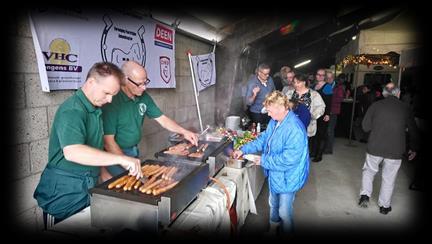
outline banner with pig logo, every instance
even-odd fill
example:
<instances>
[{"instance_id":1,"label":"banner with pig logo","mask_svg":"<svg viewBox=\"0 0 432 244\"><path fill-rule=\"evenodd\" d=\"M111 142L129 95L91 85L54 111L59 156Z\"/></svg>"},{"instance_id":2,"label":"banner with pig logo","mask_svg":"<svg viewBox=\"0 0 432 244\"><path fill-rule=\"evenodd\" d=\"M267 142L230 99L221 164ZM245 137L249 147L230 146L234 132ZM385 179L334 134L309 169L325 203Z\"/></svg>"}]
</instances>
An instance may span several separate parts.
<instances>
[{"instance_id":1,"label":"banner with pig logo","mask_svg":"<svg viewBox=\"0 0 432 244\"><path fill-rule=\"evenodd\" d=\"M30 12L30 22L42 86L42 90L47 91L54 90L77 89L84 83L89 70L94 63L104 61L113 63L121 67L125 61L135 61L146 68L148 77L151 81L146 87L151 88L176 88L175 71L175 30L148 17L139 14L113 10L88 11L79 9L61 9L51 8L49 9L36 9Z\"/></svg>"},{"instance_id":2,"label":"banner with pig logo","mask_svg":"<svg viewBox=\"0 0 432 244\"><path fill-rule=\"evenodd\" d=\"M215 84L216 80L215 56L215 55L212 51L212 53L201 55L193 56L191 57L196 83L196 84L198 91L204 90L206 88L210 86Z\"/></svg>"}]
</instances>

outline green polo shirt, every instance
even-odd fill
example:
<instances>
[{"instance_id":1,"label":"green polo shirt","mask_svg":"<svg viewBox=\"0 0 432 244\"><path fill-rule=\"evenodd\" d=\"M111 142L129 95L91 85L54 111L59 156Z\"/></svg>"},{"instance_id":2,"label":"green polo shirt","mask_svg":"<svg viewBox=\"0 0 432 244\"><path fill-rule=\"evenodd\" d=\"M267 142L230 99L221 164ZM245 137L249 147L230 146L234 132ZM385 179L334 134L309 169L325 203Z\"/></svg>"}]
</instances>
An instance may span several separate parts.
<instances>
[{"instance_id":1,"label":"green polo shirt","mask_svg":"<svg viewBox=\"0 0 432 244\"><path fill-rule=\"evenodd\" d=\"M162 113L153 100L146 92L143 95L132 100L121 90L117 95L113 97L111 104L106 105L102 108L103 112L104 131L106 135L113 135L117 144L123 149L132 147L136 145L140 142L142 136L142 132L141 128L143 124L145 115L152 119L160 117Z\"/></svg>"},{"instance_id":2,"label":"green polo shirt","mask_svg":"<svg viewBox=\"0 0 432 244\"><path fill-rule=\"evenodd\" d=\"M82 165L77 163L66 160L63 153L63 148L69 145L82 144L103 150L103 130L102 113L101 109L93 106L84 94L80 88L76 93L65 101L58 109L54 119L50 136L49 147L49 161L48 165L53 166L68 171L89 171L94 175L99 175L100 167Z\"/></svg>"}]
</instances>

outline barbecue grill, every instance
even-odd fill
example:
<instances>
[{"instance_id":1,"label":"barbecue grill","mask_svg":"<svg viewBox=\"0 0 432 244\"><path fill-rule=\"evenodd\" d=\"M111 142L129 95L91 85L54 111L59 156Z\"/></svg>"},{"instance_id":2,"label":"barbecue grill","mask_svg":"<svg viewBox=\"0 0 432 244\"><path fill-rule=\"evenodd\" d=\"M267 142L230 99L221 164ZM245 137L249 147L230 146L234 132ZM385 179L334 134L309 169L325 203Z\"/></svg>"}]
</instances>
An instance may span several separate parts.
<instances>
[{"instance_id":1,"label":"barbecue grill","mask_svg":"<svg viewBox=\"0 0 432 244\"><path fill-rule=\"evenodd\" d=\"M190 161L182 159L161 159L157 160L145 160L141 165L150 164L157 164L161 166L175 166L180 169L176 174L175 180L179 180L179 183L173 188L159 195L154 196L145 194L135 189L131 191L123 191L123 189L107 189L110 183L127 174L126 172L89 190L91 194L91 222L92 226L102 229L115 230L129 229L138 231L157 232L163 228L171 224L184 209L195 199L198 194L208 183L209 169L209 165L194 161Z\"/></svg>"},{"instance_id":2,"label":"barbecue grill","mask_svg":"<svg viewBox=\"0 0 432 244\"><path fill-rule=\"evenodd\" d=\"M155 157L159 159L166 159L175 160L179 159L184 160L207 163L209 166L209 176L214 176L221 169L222 169L225 163L224 157L221 156L224 154L224 149L228 147L232 142L226 138L223 138L220 142L200 140L198 143L198 146L193 146L187 150L191 153L196 152L199 147L204 144L208 144L207 148L204 152L203 156L198 158L194 157L169 154L164 152L170 149L166 148L156 153L155 152ZM186 141L182 141L175 144L176 145L180 143L187 143Z\"/></svg>"}]
</instances>

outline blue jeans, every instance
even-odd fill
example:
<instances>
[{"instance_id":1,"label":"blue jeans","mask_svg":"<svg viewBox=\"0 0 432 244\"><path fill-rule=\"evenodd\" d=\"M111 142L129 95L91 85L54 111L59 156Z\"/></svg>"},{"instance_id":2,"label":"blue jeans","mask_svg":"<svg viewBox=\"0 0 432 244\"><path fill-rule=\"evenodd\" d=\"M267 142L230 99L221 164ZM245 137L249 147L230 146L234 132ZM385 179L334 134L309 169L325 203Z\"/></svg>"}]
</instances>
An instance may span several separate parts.
<instances>
[{"instance_id":1,"label":"blue jeans","mask_svg":"<svg viewBox=\"0 0 432 244\"><path fill-rule=\"evenodd\" d=\"M270 222L277 223L281 222L282 232L285 233L289 233L293 231L293 204L295 197L296 192L283 193L277 194L270 191L269 195L270 217Z\"/></svg>"},{"instance_id":2,"label":"blue jeans","mask_svg":"<svg viewBox=\"0 0 432 244\"><path fill-rule=\"evenodd\" d=\"M113 165L106 167L106 168L110 174L114 177L126 171L122 166L118 165ZM126 155L131 157L138 158L139 154L139 150L137 146L134 146L130 148L126 148L122 149L123 153Z\"/></svg>"}]
</instances>

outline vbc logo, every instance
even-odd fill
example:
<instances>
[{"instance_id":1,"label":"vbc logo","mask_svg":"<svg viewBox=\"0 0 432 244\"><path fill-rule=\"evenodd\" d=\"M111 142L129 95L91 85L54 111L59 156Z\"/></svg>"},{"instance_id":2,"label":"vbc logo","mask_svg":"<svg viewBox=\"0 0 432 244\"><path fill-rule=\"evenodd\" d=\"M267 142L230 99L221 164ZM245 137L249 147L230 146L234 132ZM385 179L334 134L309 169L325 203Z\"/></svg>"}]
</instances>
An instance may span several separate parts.
<instances>
[{"instance_id":1,"label":"vbc logo","mask_svg":"<svg viewBox=\"0 0 432 244\"><path fill-rule=\"evenodd\" d=\"M42 52L47 61L51 64L63 64L76 63L78 59L78 55L76 54L72 54L70 53L71 49L69 44L66 40L59 38L57 38L52 41L49 46L50 51L44 51Z\"/></svg>"},{"instance_id":2,"label":"vbc logo","mask_svg":"<svg viewBox=\"0 0 432 244\"><path fill-rule=\"evenodd\" d=\"M49 51L42 51L43 54L46 60L45 66L47 71L71 72L82 72L82 66L76 65L74 64L78 62L78 55L71 53L71 48L68 42L64 39L60 38L55 38L57 39L52 40L49 46Z\"/></svg>"}]
</instances>

